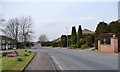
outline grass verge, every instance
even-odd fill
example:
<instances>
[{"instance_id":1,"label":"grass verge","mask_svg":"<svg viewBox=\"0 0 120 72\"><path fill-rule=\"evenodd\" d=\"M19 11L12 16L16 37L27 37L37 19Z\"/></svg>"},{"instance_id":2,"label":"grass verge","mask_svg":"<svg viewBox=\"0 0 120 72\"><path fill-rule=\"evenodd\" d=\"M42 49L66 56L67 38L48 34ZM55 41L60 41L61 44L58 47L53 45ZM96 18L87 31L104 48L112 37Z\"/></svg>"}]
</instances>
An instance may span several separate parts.
<instances>
[{"instance_id":1,"label":"grass verge","mask_svg":"<svg viewBox=\"0 0 120 72\"><path fill-rule=\"evenodd\" d=\"M2 57L2 68L3 72L5 70L17 70L22 71L32 58L34 57L35 53L36 52L27 53L29 52L21 52L20 51L19 56L15 57ZM20 59L21 57L22 61L17 61L19 57ZM25 54L28 54L28 56L25 56Z\"/></svg>"}]
</instances>

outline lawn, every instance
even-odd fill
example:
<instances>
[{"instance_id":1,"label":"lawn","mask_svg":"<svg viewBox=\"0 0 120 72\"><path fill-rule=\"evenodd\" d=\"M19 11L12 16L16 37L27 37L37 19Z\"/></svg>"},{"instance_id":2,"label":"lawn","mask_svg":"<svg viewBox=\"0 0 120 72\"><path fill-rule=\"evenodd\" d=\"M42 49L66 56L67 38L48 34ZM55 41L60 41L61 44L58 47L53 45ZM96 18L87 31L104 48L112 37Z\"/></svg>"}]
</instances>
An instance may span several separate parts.
<instances>
[{"instance_id":1,"label":"lawn","mask_svg":"<svg viewBox=\"0 0 120 72\"><path fill-rule=\"evenodd\" d=\"M17 70L22 71L24 68L33 57L35 54L35 52L27 53L29 52L19 52L18 54L20 55L16 57L2 57L2 70ZM21 61L17 61L18 58L21 58L23 60ZM26 54L30 56L26 56L23 54Z\"/></svg>"}]
</instances>

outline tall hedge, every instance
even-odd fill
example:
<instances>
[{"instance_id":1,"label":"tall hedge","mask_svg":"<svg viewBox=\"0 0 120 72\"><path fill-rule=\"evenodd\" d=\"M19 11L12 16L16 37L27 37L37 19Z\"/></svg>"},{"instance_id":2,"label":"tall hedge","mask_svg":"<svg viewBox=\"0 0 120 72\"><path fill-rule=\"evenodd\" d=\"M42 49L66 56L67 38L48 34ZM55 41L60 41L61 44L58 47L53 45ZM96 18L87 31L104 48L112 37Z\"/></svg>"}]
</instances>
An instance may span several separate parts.
<instances>
[{"instance_id":1,"label":"tall hedge","mask_svg":"<svg viewBox=\"0 0 120 72\"><path fill-rule=\"evenodd\" d=\"M63 47L67 47L67 36L66 35L62 35L61 38L61 46Z\"/></svg>"},{"instance_id":2,"label":"tall hedge","mask_svg":"<svg viewBox=\"0 0 120 72\"><path fill-rule=\"evenodd\" d=\"M76 44L77 43L77 39L76 30L75 26L72 27L71 40L71 44Z\"/></svg>"},{"instance_id":3,"label":"tall hedge","mask_svg":"<svg viewBox=\"0 0 120 72\"><path fill-rule=\"evenodd\" d=\"M99 22L99 24L98 24L96 29L95 32L95 48L98 49L98 36L102 33L108 33L109 31L109 27L107 23L103 22Z\"/></svg>"},{"instance_id":4,"label":"tall hedge","mask_svg":"<svg viewBox=\"0 0 120 72\"><path fill-rule=\"evenodd\" d=\"M79 25L77 37L77 47L80 48L81 47L80 42L81 37L82 39L82 30L81 25Z\"/></svg>"}]
</instances>

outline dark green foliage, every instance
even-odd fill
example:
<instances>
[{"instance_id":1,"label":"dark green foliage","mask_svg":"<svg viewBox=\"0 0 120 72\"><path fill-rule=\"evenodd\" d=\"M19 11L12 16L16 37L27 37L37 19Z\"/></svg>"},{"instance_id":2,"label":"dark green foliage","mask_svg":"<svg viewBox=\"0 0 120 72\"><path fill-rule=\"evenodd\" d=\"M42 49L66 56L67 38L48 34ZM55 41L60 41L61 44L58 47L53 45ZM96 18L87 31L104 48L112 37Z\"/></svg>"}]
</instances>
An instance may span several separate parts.
<instances>
[{"instance_id":1,"label":"dark green foliage","mask_svg":"<svg viewBox=\"0 0 120 72\"><path fill-rule=\"evenodd\" d=\"M61 38L61 46L63 47L67 47L67 36L66 35L62 35Z\"/></svg>"},{"instance_id":2,"label":"dark green foliage","mask_svg":"<svg viewBox=\"0 0 120 72\"><path fill-rule=\"evenodd\" d=\"M89 47L85 44L84 44L82 45L81 46L82 49L88 48Z\"/></svg>"},{"instance_id":3,"label":"dark green foliage","mask_svg":"<svg viewBox=\"0 0 120 72\"><path fill-rule=\"evenodd\" d=\"M77 48L77 44L72 44L68 47L72 49L73 49Z\"/></svg>"},{"instance_id":4,"label":"dark green foliage","mask_svg":"<svg viewBox=\"0 0 120 72\"><path fill-rule=\"evenodd\" d=\"M59 47L59 45L60 47L59 42L53 42L52 45L54 47Z\"/></svg>"},{"instance_id":5,"label":"dark green foliage","mask_svg":"<svg viewBox=\"0 0 120 72\"><path fill-rule=\"evenodd\" d=\"M27 50L24 51L27 52Z\"/></svg>"},{"instance_id":6,"label":"dark green foliage","mask_svg":"<svg viewBox=\"0 0 120 72\"><path fill-rule=\"evenodd\" d=\"M34 45L33 44L32 42L26 42L25 45L26 47L30 47Z\"/></svg>"},{"instance_id":7,"label":"dark green foliage","mask_svg":"<svg viewBox=\"0 0 120 72\"><path fill-rule=\"evenodd\" d=\"M28 51L28 53L32 53L32 51Z\"/></svg>"},{"instance_id":8,"label":"dark green foliage","mask_svg":"<svg viewBox=\"0 0 120 72\"><path fill-rule=\"evenodd\" d=\"M73 27L72 27L71 40L71 44L76 44L77 43L77 39L76 30L75 26Z\"/></svg>"},{"instance_id":9,"label":"dark green foliage","mask_svg":"<svg viewBox=\"0 0 120 72\"><path fill-rule=\"evenodd\" d=\"M52 42L43 42L42 41L41 46L48 46L46 47L51 46L52 46Z\"/></svg>"},{"instance_id":10,"label":"dark green foliage","mask_svg":"<svg viewBox=\"0 0 120 72\"><path fill-rule=\"evenodd\" d=\"M41 46L47 46L47 47L51 46L56 47L60 47L61 46L60 42L56 42L50 41L52 42L43 42L42 41Z\"/></svg>"},{"instance_id":11,"label":"dark green foliage","mask_svg":"<svg viewBox=\"0 0 120 72\"><path fill-rule=\"evenodd\" d=\"M108 33L109 32L109 28L108 24L104 22L100 22L97 26L95 33L96 37L97 36L101 33Z\"/></svg>"},{"instance_id":12,"label":"dark green foliage","mask_svg":"<svg viewBox=\"0 0 120 72\"><path fill-rule=\"evenodd\" d=\"M86 43L86 42L85 38L81 38L80 41L80 45L82 45Z\"/></svg>"},{"instance_id":13,"label":"dark green foliage","mask_svg":"<svg viewBox=\"0 0 120 72\"><path fill-rule=\"evenodd\" d=\"M24 56L29 56L29 54L24 54Z\"/></svg>"},{"instance_id":14,"label":"dark green foliage","mask_svg":"<svg viewBox=\"0 0 120 72\"><path fill-rule=\"evenodd\" d=\"M82 32L81 25L79 25L77 37L77 47L80 48L81 47L80 42L81 37L82 39Z\"/></svg>"},{"instance_id":15,"label":"dark green foliage","mask_svg":"<svg viewBox=\"0 0 120 72\"><path fill-rule=\"evenodd\" d=\"M71 35L68 35L68 47L71 43Z\"/></svg>"},{"instance_id":16,"label":"dark green foliage","mask_svg":"<svg viewBox=\"0 0 120 72\"><path fill-rule=\"evenodd\" d=\"M17 61L23 61L23 59L21 58L17 58Z\"/></svg>"},{"instance_id":17,"label":"dark green foliage","mask_svg":"<svg viewBox=\"0 0 120 72\"><path fill-rule=\"evenodd\" d=\"M24 43L22 42L18 42L20 43L17 43L18 48L21 48L19 49L24 48Z\"/></svg>"},{"instance_id":18,"label":"dark green foliage","mask_svg":"<svg viewBox=\"0 0 120 72\"><path fill-rule=\"evenodd\" d=\"M99 24L97 26L95 33L95 46L96 50L98 47L98 36L102 33L108 33L109 31L109 27L107 23L103 22L99 22Z\"/></svg>"},{"instance_id":19,"label":"dark green foliage","mask_svg":"<svg viewBox=\"0 0 120 72\"><path fill-rule=\"evenodd\" d=\"M116 34L120 33L120 22L116 21L113 21L115 22L111 22L109 25L109 28L110 32Z\"/></svg>"},{"instance_id":20,"label":"dark green foliage","mask_svg":"<svg viewBox=\"0 0 120 72\"><path fill-rule=\"evenodd\" d=\"M86 45L89 46L90 46L90 42L91 38L90 36L87 36L85 37L86 41Z\"/></svg>"}]
</instances>

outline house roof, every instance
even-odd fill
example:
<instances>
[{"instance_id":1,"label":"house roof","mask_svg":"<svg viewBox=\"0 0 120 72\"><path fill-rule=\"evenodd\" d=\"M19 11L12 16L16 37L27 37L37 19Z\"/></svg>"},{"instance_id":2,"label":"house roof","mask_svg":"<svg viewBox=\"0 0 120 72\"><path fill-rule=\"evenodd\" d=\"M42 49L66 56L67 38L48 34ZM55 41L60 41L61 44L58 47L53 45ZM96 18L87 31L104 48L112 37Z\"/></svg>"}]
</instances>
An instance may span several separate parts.
<instances>
[{"instance_id":1,"label":"house roof","mask_svg":"<svg viewBox=\"0 0 120 72\"><path fill-rule=\"evenodd\" d=\"M82 33L85 34L94 34L94 32L90 30L86 29L82 30Z\"/></svg>"},{"instance_id":2,"label":"house roof","mask_svg":"<svg viewBox=\"0 0 120 72\"><path fill-rule=\"evenodd\" d=\"M53 42L58 42L62 39L60 38L56 38L58 39L54 39Z\"/></svg>"},{"instance_id":3,"label":"house roof","mask_svg":"<svg viewBox=\"0 0 120 72\"><path fill-rule=\"evenodd\" d=\"M2 35L0 35L0 41L1 39L10 40L14 40L6 36Z\"/></svg>"}]
</instances>

